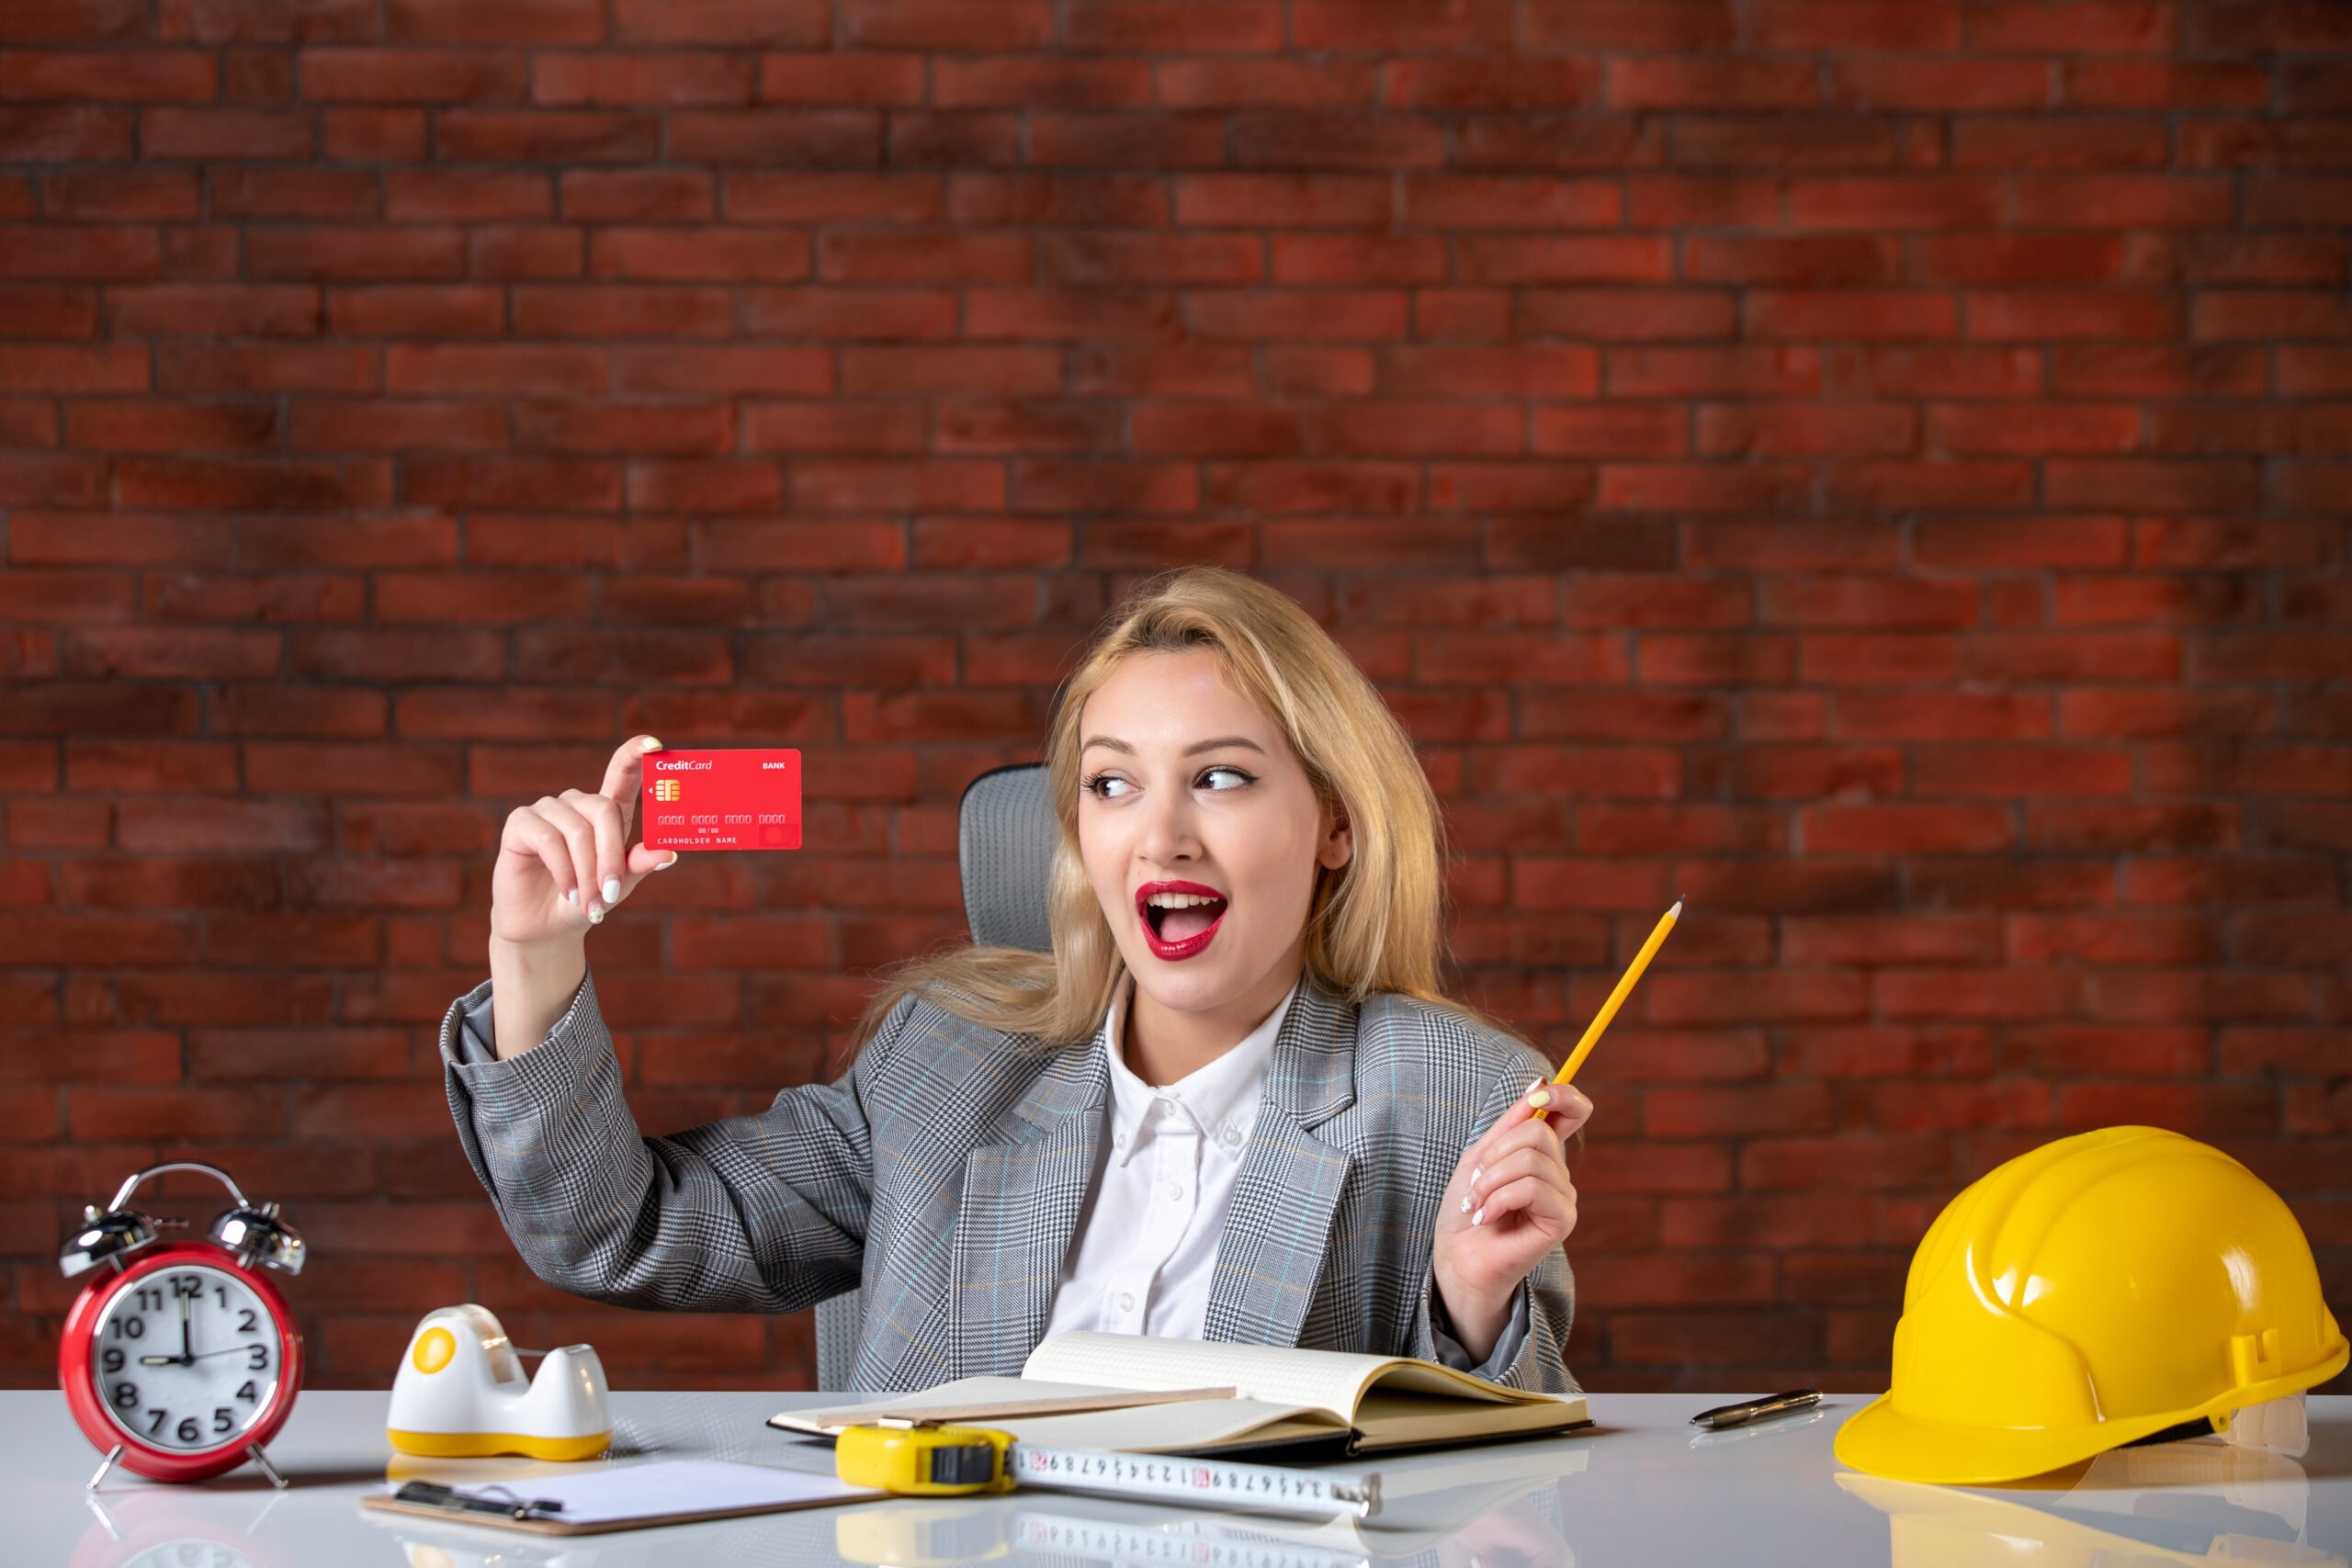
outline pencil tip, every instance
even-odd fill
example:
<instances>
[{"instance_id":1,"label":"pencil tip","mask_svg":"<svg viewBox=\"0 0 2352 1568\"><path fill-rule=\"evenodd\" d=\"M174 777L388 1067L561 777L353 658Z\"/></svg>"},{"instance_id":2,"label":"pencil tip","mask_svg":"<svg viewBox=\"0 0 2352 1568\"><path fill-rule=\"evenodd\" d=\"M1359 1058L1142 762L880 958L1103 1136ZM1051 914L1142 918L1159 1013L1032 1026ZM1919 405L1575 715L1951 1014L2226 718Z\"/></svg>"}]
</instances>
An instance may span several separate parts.
<instances>
[{"instance_id":1,"label":"pencil tip","mask_svg":"<svg viewBox=\"0 0 2352 1568\"><path fill-rule=\"evenodd\" d=\"M1679 897L1668 912L1668 918L1679 918L1684 901Z\"/></svg>"}]
</instances>

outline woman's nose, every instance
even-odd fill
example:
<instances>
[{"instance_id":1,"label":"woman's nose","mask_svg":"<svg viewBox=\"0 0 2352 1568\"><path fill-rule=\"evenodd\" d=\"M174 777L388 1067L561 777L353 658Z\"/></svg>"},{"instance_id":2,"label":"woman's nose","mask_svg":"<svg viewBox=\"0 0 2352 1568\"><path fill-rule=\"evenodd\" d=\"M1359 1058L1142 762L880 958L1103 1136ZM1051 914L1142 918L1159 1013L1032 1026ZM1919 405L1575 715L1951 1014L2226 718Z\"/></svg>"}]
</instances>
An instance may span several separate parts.
<instances>
[{"instance_id":1,"label":"woman's nose","mask_svg":"<svg viewBox=\"0 0 2352 1568\"><path fill-rule=\"evenodd\" d=\"M1197 858L1199 847L1192 818L1191 803L1179 792L1173 799L1165 792L1159 792L1154 799L1146 802L1139 850L1146 860L1160 863Z\"/></svg>"}]
</instances>

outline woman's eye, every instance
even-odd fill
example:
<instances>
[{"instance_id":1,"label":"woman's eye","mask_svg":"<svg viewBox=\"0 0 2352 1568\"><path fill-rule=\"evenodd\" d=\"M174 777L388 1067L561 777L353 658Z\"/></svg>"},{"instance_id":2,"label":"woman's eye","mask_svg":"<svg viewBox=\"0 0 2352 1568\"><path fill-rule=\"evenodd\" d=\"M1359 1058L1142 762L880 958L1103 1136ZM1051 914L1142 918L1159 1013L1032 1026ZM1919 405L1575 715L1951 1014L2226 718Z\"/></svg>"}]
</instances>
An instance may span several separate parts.
<instances>
[{"instance_id":1,"label":"woman's eye","mask_svg":"<svg viewBox=\"0 0 2352 1568\"><path fill-rule=\"evenodd\" d=\"M1080 779L1081 790L1106 800L1124 797L1108 793L1109 786L1114 784L1125 785L1127 781L1109 774L1091 774ZM1240 782L1231 786L1210 786L1215 793L1228 793L1255 782L1254 776L1238 768L1227 766L1217 766L1204 771L1195 782L1207 780L1218 774L1230 775Z\"/></svg>"}]
</instances>

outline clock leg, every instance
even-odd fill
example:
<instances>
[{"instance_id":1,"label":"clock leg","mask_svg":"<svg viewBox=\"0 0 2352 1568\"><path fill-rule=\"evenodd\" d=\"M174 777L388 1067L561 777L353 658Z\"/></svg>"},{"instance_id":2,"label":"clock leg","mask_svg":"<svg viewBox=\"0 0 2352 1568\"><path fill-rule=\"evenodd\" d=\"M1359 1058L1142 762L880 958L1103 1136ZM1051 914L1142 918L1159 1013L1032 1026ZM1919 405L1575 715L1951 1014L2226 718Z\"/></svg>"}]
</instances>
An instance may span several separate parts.
<instances>
[{"instance_id":1,"label":"clock leg","mask_svg":"<svg viewBox=\"0 0 2352 1568\"><path fill-rule=\"evenodd\" d=\"M289 1483L272 1463L260 1445L254 1444L248 1449L248 1455L277 1489L285 1489Z\"/></svg>"},{"instance_id":2,"label":"clock leg","mask_svg":"<svg viewBox=\"0 0 2352 1568\"><path fill-rule=\"evenodd\" d=\"M117 1444L109 1450L97 1470L85 1484L85 1491L96 1491L123 1450L122 1445Z\"/></svg>"}]
</instances>

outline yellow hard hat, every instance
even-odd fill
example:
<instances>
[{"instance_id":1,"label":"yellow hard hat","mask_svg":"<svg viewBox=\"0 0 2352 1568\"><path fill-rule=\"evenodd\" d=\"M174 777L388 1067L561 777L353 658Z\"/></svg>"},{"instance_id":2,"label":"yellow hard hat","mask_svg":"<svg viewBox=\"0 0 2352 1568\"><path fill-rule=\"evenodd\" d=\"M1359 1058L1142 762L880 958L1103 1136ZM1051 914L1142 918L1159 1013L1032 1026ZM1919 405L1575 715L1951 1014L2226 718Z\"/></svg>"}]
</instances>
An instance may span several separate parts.
<instances>
[{"instance_id":1,"label":"yellow hard hat","mask_svg":"<svg viewBox=\"0 0 2352 1568\"><path fill-rule=\"evenodd\" d=\"M1939 1215L1916 1251L1894 1337L1891 1389L1849 1419L1835 1440L1838 1460L1857 1471L1911 1481L1983 1485L2038 1474L2190 1421L2225 1430L2231 1412L2312 1387L2346 1367L2347 1342L2323 1300L2310 1244L2285 1202L2261 1179L2222 1151L2165 1129L2124 1125L2063 1138L2003 1164L1962 1190Z\"/></svg>"}]
</instances>

